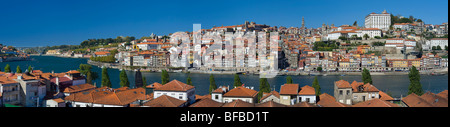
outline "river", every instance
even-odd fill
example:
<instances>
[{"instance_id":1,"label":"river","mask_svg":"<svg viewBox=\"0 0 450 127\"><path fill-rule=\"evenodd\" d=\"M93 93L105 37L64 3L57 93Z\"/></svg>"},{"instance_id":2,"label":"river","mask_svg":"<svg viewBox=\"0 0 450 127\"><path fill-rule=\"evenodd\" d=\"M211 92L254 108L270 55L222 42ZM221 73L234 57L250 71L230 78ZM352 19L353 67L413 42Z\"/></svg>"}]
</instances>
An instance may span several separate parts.
<instances>
[{"instance_id":1,"label":"river","mask_svg":"<svg viewBox=\"0 0 450 127\"><path fill-rule=\"evenodd\" d=\"M50 56L32 56L32 61L1 62L0 65L1 70L4 71L4 68L8 63L11 67L12 71L16 71L16 67L20 66L22 70L26 70L30 64L35 70L41 70L44 72L51 72L60 73L78 69L80 64L87 64L87 59L81 58L66 58ZM382 91L392 95L394 97L405 97L408 91L409 79L407 75L384 76L372 75L373 85ZM425 91L430 91L434 93L438 93L448 89L448 74L437 76L425 75L421 75L421 82ZM322 93L327 93L333 96L334 82L342 79L351 82L355 80L361 82L361 76L319 76L318 78ZM208 94L209 86L209 74L190 74L194 85L196 88L196 94L201 95ZM255 75L240 75L241 81L247 86L252 87L256 90L258 90L259 84L259 76ZM234 75L214 75L217 86L232 86ZM279 91L281 86L286 82L286 76L277 76L274 78L268 79L270 86L277 91ZM293 76L293 82L301 86L310 85L311 87L314 77L314 76ZM108 73L114 89L120 87L119 82L119 76L120 70L116 69L108 69ZM161 83L160 73L147 72L143 72L143 76L145 76L148 84L156 82ZM169 73L171 80L176 79L185 83L188 75L184 73ZM101 85L101 68L93 66L93 70L99 74L99 78L94 81L98 87ZM134 86L134 78L135 72L131 71L127 71L127 73L131 86Z\"/></svg>"}]
</instances>

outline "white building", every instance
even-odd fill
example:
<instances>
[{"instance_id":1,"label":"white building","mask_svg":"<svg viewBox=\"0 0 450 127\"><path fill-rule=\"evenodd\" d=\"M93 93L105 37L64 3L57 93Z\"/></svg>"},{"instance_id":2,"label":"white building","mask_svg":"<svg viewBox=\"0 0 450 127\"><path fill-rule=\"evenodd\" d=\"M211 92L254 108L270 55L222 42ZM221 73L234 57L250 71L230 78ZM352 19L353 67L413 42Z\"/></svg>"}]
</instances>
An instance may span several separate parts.
<instances>
[{"instance_id":1,"label":"white building","mask_svg":"<svg viewBox=\"0 0 450 127\"><path fill-rule=\"evenodd\" d=\"M313 87L307 85L303 87L301 87L300 92L299 92L297 97L298 103L303 102L312 103L316 103L316 99L315 90Z\"/></svg>"},{"instance_id":2,"label":"white building","mask_svg":"<svg viewBox=\"0 0 450 127\"><path fill-rule=\"evenodd\" d=\"M58 99L52 99L46 100L46 107L64 107L66 106L65 101L60 98L56 98Z\"/></svg>"},{"instance_id":3,"label":"white building","mask_svg":"<svg viewBox=\"0 0 450 127\"><path fill-rule=\"evenodd\" d=\"M177 80L173 80L169 82L160 87L154 89L154 99L155 99L163 95L166 95L171 97L176 98L180 100L187 101L187 103L192 104L194 101L195 103L195 87L184 83Z\"/></svg>"},{"instance_id":4,"label":"white building","mask_svg":"<svg viewBox=\"0 0 450 127\"><path fill-rule=\"evenodd\" d=\"M442 50L443 49L444 51L445 46L448 46L448 38L434 38L426 42L426 45L428 45L430 49L434 46L440 46Z\"/></svg>"},{"instance_id":5,"label":"white building","mask_svg":"<svg viewBox=\"0 0 450 127\"><path fill-rule=\"evenodd\" d=\"M258 92L254 90L251 88L246 87L242 86L238 87L237 87L233 89L232 89L224 94L223 95L223 100L222 102L227 103L234 102L232 101L239 100L244 101L250 103L256 103L258 102L257 97Z\"/></svg>"},{"instance_id":6,"label":"white building","mask_svg":"<svg viewBox=\"0 0 450 127\"><path fill-rule=\"evenodd\" d=\"M406 47L406 49L414 49L416 45L416 41L414 40L406 39L406 40L402 38L391 38L386 40L385 47L392 47L398 49L404 49L402 48Z\"/></svg>"},{"instance_id":7,"label":"white building","mask_svg":"<svg viewBox=\"0 0 450 127\"><path fill-rule=\"evenodd\" d=\"M391 24L391 19L390 14L385 11L387 10L385 10L380 14L372 13L366 16L365 19L365 27L368 28L377 28L386 31L388 30Z\"/></svg>"},{"instance_id":8,"label":"white building","mask_svg":"<svg viewBox=\"0 0 450 127\"><path fill-rule=\"evenodd\" d=\"M359 37L364 37L365 33L366 34L370 37L368 38L374 38L378 36L378 37L382 37L382 30L378 28L366 28L364 29L356 30L358 38Z\"/></svg>"}]
</instances>

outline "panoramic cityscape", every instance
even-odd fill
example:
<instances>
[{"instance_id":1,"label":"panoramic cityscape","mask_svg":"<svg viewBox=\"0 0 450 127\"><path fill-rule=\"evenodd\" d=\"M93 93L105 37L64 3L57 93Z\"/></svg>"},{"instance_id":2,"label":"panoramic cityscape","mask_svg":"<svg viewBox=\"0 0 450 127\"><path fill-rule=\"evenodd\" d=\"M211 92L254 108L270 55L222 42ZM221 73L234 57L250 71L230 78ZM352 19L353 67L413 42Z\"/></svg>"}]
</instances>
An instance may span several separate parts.
<instances>
[{"instance_id":1,"label":"panoramic cityscape","mask_svg":"<svg viewBox=\"0 0 450 127\"><path fill-rule=\"evenodd\" d=\"M184 30L166 28L164 32L150 29L140 38L141 33L130 30L126 36L84 36L83 41L50 43L29 42L29 44L19 43L5 36L0 36L0 108L15 107L448 107L448 17L438 17L445 14L434 14L440 19L438 23L433 19L395 12L393 8L377 9L373 8L360 15L345 14L354 19L345 19L346 23L331 20L308 22L310 17L299 14L290 16L295 18L295 25L286 26L266 23L262 20L242 19L225 25L209 21L202 21L206 24L187 21L183 24L169 24L178 26L183 25ZM157 20L158 16L154 13L153 17ZM162 23L161 28L168 24Z\"/></svg>"}]
</instances>

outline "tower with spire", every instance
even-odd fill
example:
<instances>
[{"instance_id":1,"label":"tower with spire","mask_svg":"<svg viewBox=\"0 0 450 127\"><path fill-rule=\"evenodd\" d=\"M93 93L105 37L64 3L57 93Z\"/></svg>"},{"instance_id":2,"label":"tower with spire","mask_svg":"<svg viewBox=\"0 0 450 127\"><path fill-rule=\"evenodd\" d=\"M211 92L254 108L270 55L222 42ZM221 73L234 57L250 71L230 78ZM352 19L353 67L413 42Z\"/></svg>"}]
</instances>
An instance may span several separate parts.
<instances>
[{"instance_id":1,"label":"tower with spire","mask_svg":"<svg viewBox=\"0 0 450 127\"><path fill-rule=\"evenodd\" d=\"M302 28L305 28L305 24L304 17L302 17Z\"/></svg>"}]
</instances>

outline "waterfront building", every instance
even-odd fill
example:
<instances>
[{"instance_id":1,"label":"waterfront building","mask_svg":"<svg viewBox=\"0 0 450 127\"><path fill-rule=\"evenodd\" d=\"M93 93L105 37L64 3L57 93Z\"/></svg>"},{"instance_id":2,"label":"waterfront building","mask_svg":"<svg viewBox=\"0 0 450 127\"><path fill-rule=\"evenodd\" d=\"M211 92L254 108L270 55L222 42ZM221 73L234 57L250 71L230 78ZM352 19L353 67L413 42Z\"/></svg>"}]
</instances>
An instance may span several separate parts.
<instances>
[{"instance_id":1,"label":"waterfront building","mask_svg":"<svg viewBox=\"0 0 450 127\"><path fill-rule=\"evenodd\" d=\"M96 57L100 57L109 56L111 53L108 51L97 51L99 52L95 52L93 56Z\"/></svg>"},{"instance_id":2,"label":"waterfront building","mask_svg":"<svg viewBox=\"0 0 450 127\"><path fill-rule=\"evenodd\" d=\"M222 86L217 89L213 91L212 91L211 95L211 99L218 102L222 103L224 102L223 99L223 95L229 91L229 88L224 86Z\"/></svg>"},{"instance_id":3,"label":"waterfront building","mask_svg":"<svg viewBox=\"0 0 450 127\"><path fill-rule=\"evenodd\" d=\"M257 98L258 91L256 91L252 89L242 86L240 86L230 90L224 94L223 95L223 103L228 103L232 102L236 100L240 100L249 103L257 103L258 101L258 96Z\"/></svg>"},{"instance_id":4,"label":"waterfront building","mask_svg":"<svg viewBox=\"0 0 450 127\"><path fill-rule=\"evenodd\" d=\"M298 93L297 99L298 101L297 103L303 102L312 103L316 103L316 98L315 89L312 87L307 85L302 87L301 87Z\"/></svg>"},{"instance_id":5,"label":"waterfront building","mask_svg":"<svg viewBox=\"0 0 450 127\"><path fill-rule=\"evenodd\" d=\"M285 84L281 86L280 91L280 103L286 105L294 105L297 101L297 96L299 92L299 85L297 84Z\"/></svg>"},{"instance_id":6,"label":"waterfront building","mask_svg":"<svg viewBox=\"0 0 450 127\"><path fill-rule=\"evenodd\" d=\"M365 17L365 27L368 28L376 28L380 29L384 31L386 31L390 28L391 24L391 17L389 13L388 14L386 10L384 10L381 14L373 13L370 14Z\"/></svg>"},{"instance_id":7,"label":"waterfront building","mask_svg":"<svg viewBox=\"0 0 450 127\"><path fill-rule=\"evenodd\" d=\"M46 100L46 107L66 107L66 104L64 100L60 98L55 98L57 99L52 99Z\"/></svg>"},{"instance_id":8,"label":"waterfront building","mask_svg":"<svg viewBox=\"0 0 450 127\"><path fill-rule=\"evenodd\" d=\"M276 91L272 91L269 93L263 93L263 97L261 97L260 102L260 103L264 103L270 101L277 102L275 103L280 103L280 94Z\"/></svg>"},{"instance_id":9,"label":"waterfront building","mask_svg":"<svg viewBox=\"0 0 450 127\"><path fill-rule=\"evenodd\" d=\"M17 105L21 103L21 95L20 97L21 88L20 84L16 81L8 77L4 76L0 76L0 103L7 104ZM1 73L5 74L4 72L0 72Z\"/></svg>"},{"instance_id":10,"label":"waterfront building","mask_svg":"<svg viewBox=\"0 0 450 127\"><path fill-rule=\"evenodd\" d=\"M374 99L378 99L379 97L379 91L376 87L369 83L364 84L363 82L358 82L354 81L350 84L352 87L352 104L353 104L370 100Z\"/></svg>"},{"instance_id":11,"label":"waterfront building","mask_svg":"<svg viewBox=\"0 0 450 127\"><path fill-rule=\"evenodd\" d=\"M153 91L154 95L154 99L155 99L161 96L166 95L171 97L176 98L180 100L186 101L190 104L193 104L191 103L195 102L195 87L184 83L177 80L173 80L169 82L160 87L154 89Z\"/></svg>"},{"instance_id":12,"label":"waterfront building","mask_svg":"<svg viewBox=\"0 0 450 127\"><path fill-rule=\"evenodd\" d=\"M349 82L348 82L344 80L339 80L334 83L334 97L335 97L337 102L343 103L348 105L352 105L352 96L353 92L352 87Z\"/></svg>"}]
</instances>

